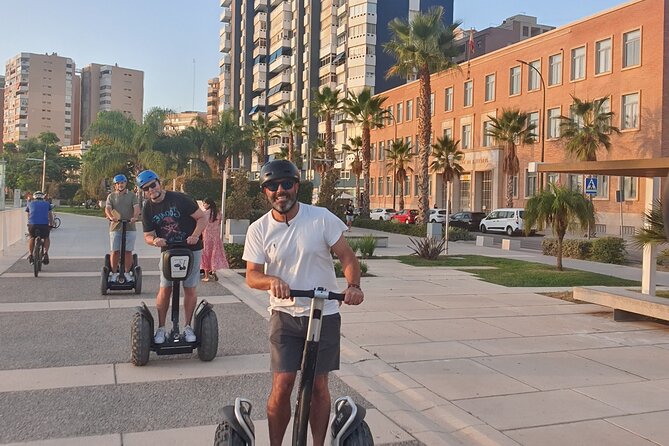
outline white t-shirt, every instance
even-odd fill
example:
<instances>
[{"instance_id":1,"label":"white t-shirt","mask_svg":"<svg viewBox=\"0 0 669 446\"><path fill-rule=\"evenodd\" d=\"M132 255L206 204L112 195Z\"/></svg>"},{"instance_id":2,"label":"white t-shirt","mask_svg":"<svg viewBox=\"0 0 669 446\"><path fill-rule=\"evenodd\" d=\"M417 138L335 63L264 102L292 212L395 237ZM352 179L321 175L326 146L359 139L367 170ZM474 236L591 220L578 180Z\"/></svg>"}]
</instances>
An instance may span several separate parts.
<instances>
[{"instance_id":1,"label":"white t-shirt","mask_svg":"<svg viewBox=\"0 0 669 446\"><path fill-rule=\"evenodd\" d=\"M317 287L323 287L330 291L339 292L333 265L330 249L340 238L347 227L342 221L327 209L299 203L298 214L288 223L276 221L269 212L250 225L246 236L243 260L257 264L265 264L265 274L278 277L287 283L291 289L308 290ZM278 299L270 294L270 311L274 309L288 313L294 316L308 316L312 299L301 297L291 299ZM336 314L339 310L339 303L335 300L326 300L324 306L323 315Z\"/></svg>"}]
</instances>

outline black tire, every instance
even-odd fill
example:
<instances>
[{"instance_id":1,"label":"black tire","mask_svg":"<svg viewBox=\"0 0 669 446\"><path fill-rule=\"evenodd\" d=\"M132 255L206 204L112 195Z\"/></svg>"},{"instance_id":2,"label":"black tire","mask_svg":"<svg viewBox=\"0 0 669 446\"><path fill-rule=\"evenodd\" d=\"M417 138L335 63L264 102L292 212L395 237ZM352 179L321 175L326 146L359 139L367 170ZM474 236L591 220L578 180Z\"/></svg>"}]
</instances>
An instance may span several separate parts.
<instances>
[{"instance_id":1,"label":"black tire","mask_svg":"<svg viewBox=\"0 0 669 446\"><path fill-rule=\"evenodd\" d=\"M373 446L374 444L373 436L369 427L365 421L362 421L360 425L342 442L343 446Z\"/></svg>"},{"instance_id":2,"label":"black tire","mask_svg":"<svg viewBox=\"0 0 669 446\"><path fill-rule=\"evenodd\" d=\"M111 265L110 254L106 254L105 256L104 265L107 269L111 271Z\"/></svg>"},{"instance_id":3,"label":"black tire","mask_svg":"<svg viewBox=\"0 0 669 446\"><path fill-rule=\"evenodd\" d=\"M38 277L40 270L41 272L42 254L42 242L40 238L35 238L33 250L33 267L34 277Z\"/></svg>"},{"instance_id":4,"label":"black tire","mask_svg":"<svg viewBox=\"0 0 669 446\"><path fill-rule=\"evenodd\" d=\"M103 268L101 274L101 286L100 290L102 295L107 295L108 289L108 282L110 270L107 266L103 266Z\"/></svg>"},{"instance_id":5,"label":"black tire","mask_svg":"<svg viewBox=\"0 0 669 446\"><path fill-rule=\"evenodd\" d=\"M214 446L247 446L246 442L242 439L240 435L226 422L221 422L217 427L215 434L214 442Z\"/></svg>"},{"instance_id":6,"label":"black tire","mask_svg":"<svg viewBox=\"0 0 669 446\"><path fill-rule=\"evenodd\" d=\"M152 335L150 323L141 313L136 312L133 317L131 329L131 361L134 366L143 366L148 363L152 338Z\"/></svg>"},{"instance_id":7,"label":"black tire","mask_svg":"<svg viewBox=\"0 0 669 446\"><path fill-rule=\"evenodd\" d=\"M480 228L480 232L482 233L486 233L487 231L486 227L483 225L481 225Z\"/></svg>"},{"instance_id":8,"label":"black tire","mask_svg":"<svg viewBox=\"0 0 669 446\"><path fill-rule=\"evenodd\" d=\"M61 219L58 217L54 217L53 222L52 228L56 229L60 227L61 223Z\"/></svg>"},{"instance_id":9,"label":"black tire","mask_svg":"<svg viewBox=\"0 0 669 446\"><path fill-rule=\"evenodd\" d=\"M508 226L505 231L508 236L512 236L514 235L514 231L512 227L510 226Z\"/></svg>"},{"instance_id":10,"label":"black tire","mask_svg":"<svg viewBox=\"0 0 669 446\"><path fill-rule=\"evenodd\" d=\"M218 346L218 324L217 317L214 311L210 311L205 315L203 316L200 322L200 344L197 350L198 357L202 361L211 361L216 357Z\"/></svg>"},{"instance_id":11,"label":"black tire","mask_svg":"<svg viewBox=\"0 0 669 446\"><path fill-rule=\"evenodd\" d=\"M138 266L138 258L137 254L133 254L132 259L133 259L133 263L131 269L133 269Z\"/></svg>"},{"instance_id":12,"label":"black tire","mask_svg":"<svg viewBox=\"0 0 669 446\"><path fill-rule=\"evenodd\" d=\"M137 266L133 269L135 283L134 288L134 293L137 294L141 294L142 288L142 276L141 267Z\"/></svg>"}]
</instances>

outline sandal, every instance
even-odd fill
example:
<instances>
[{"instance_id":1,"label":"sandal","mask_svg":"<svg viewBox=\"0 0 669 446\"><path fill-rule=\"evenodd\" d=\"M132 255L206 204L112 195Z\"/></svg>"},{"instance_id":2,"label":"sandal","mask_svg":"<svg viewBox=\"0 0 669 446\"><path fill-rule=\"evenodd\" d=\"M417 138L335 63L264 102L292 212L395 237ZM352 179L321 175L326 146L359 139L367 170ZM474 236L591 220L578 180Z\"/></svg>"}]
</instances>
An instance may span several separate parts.
<instances>
[{"instance_id":1,"label":"sandal","mask_svg":"<svg viewBox=\"0 0 669 446\"><path fill-rule=\"evenodd\" d=\"M202 279L203 282L208 282L210 280L208 275L204 275L204 277Z\"/></svg>"},{"instance_id":2,"label":"sandal","mask_svg":"<svg viewBox=\"0 0 669 446\"><path fill-rule=\"evenodd\" d=\"M210 274L210 276L214 281L218 281L219 280L217 275L215 271L213 271Z\"/></svg>"}]
</instances>

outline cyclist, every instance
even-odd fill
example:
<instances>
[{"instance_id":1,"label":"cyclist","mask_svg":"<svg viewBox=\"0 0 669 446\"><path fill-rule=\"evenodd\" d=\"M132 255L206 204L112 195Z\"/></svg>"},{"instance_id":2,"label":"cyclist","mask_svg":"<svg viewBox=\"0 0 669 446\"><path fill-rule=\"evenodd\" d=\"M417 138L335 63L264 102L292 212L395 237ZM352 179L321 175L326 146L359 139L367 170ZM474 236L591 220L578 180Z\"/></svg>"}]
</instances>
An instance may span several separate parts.
<instances>
[{"instance_id":1,"label":"cyclist","mask_svg":"<svg viewBox=\"0 0 669 446\"><path fill-rule=\"evenodd\" d=\"M166 250L168 243L184 243L193 251L193 267L190 274L183 282L184 290L184 308L185 318L184 337L187 342L196 342L196 336L190 324L195 309L197 298L196 286L200 279L197 265L200 265L203 247L202 234L207 224L206 216L194 200L182 193L164 190L156 173L150 170L146 170L139 173L136 179L137 186L142 189L146 198L142 212L142 218L145 242L152 246L160 247L162 251ZM162 271L162 262L160 262L161 273L160 286L156 299L159 322L154 338L155 344L163 344L166 339L165 321L170 302L170 297L172 290L172 283L166 279Z\"/></svg>"},{"instance_id":2,"label":"cyclist","mask_svg":"<svg viewBox=\"0 0 669 446\"><path fill-rule=\"evenodd\" d=\"M113 184L115 191L109 194L106 200L105 214L110 221L111 269L111 281L116 282L120 273L124 273L126 282L129 282L134 280L130 273L132 266L132 253L136 238L136 230L135 223L139 217L140 211L136 196L128 191L127 186L127 180L126 176L122 174L118 174L113 179ZM120 257L122 234L122 225L119 220L128 220L126 235L125 257L124 261L125 265L125 271L118 271Z\"/></svg>"},{"instance_id":3,"label":"cyclist","mask_svg":"<svg viewBox=\"0 0 669 446\"><path fill-rule=\"evenodd\" d=\"M44 240L44 252L42 260L42 264L49 265L49 260L48 253L50 242L49 233L53 222L52 205L45 200L45 194L41 191L36 191L33 195L33 199L27 205L25 210L28 214L28 223L29 239L28 244L29 254L28 261L32 264L34 260L32 254L34 246L34 239L38 233Z\"/></svg>"},{"instance_id":4,"label":"cyclist","mask_svg":"<svg viewBox=\"0 0 669 446\"><path fill-rule=\"evenodd\" d=\"M348 228L339 218L326 209L297 202L300 174L294 164L286 160L275 160L263 166L260 174L261 188L273 208L249 226L242 258L247 262L246 281L251 288L269 291L270 301L270 333L271 367L273 374L272 387L267 406L267 414L271 446L281 445L291 414L290 399L297 372L300 368L303 348L309 321L310 303L308 298L291 298L289 289L311 289L320 286L330 290L338 289L331 252L335 253L341 263L348 284L344 304L355 305L362 303L364 296L360 288L360 265L343 234ZM322 328L311 406L310 422L314 445L324 445L331 401L328 385L328 372L339 369L340 355L340 325L339 304L335 301L326 301L323 309Z\"/></svg>"}]
</instances>

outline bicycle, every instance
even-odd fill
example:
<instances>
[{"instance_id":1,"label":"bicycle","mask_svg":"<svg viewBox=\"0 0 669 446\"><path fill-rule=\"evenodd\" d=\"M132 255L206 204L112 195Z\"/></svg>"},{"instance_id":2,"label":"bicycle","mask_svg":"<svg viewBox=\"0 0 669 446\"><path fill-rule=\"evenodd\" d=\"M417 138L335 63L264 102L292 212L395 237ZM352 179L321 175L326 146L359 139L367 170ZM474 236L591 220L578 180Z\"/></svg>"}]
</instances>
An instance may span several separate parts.
<instances>
[{"instance_id":1,"label":"bicycle","mask_svg":"<svg viewBox=\"0 0 669 446\"><path fill-rule=\"evenodd\" d=\"M61 219L54 214L53 220L51 226L51 228L56 229L60 227L61 223Z\"/></svg>"},{"instance_id":2,"label":"bicycle","mask_svg":"<svg viewBox=\"0 0 669 446\"><path fill-rule=\"evenodd\" d=\"M38 277L40 271L42 266L42 260L44 253L44 239L39 231L40 230L36 230L36 235L34 238L34 245L32 253L33 259L33 267L34 277Z\"/></svg>"}]
</instances>

